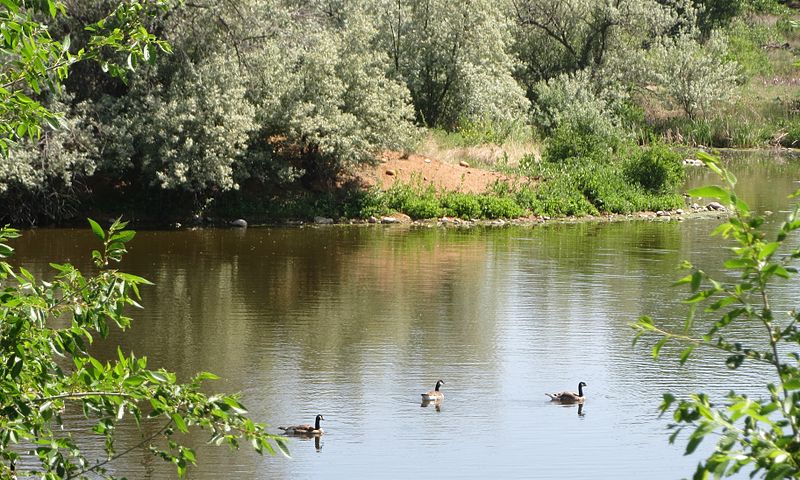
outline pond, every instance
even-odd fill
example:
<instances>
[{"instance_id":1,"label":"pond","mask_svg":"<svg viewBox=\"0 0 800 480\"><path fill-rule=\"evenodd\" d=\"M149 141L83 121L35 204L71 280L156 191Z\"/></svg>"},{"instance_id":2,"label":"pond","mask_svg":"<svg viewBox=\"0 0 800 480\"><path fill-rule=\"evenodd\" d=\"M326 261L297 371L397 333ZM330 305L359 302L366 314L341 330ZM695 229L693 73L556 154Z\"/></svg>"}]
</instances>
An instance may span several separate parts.
<instances>
[{"instance_id":1,"label":"pond","mask_svg":"<svg viewBox=\"0 0 800 480\"><path fill-rule=\"evenodd\" d=\"M240 392L252 416L273 426L311 422L320 412L326 432L318 441L294 439L290 442L291 457L262 457L244 448L239 453L204 446L202 432L191 439L199 449L200 466L190 469L189 478L340 478L364 473L373 478L406 478L432 474L447 478L551 478L556 476L669 479L690 476L700 456L683 456L684 437L675 446L668 444L667 419L657 417L661 394L703 391L720 398L731 388L758 396L772 372L747 365L737 372L727 371L720 356L703 352L681 367L670 349L659 362L652 361L647 344L632 345L631 323L645 313L673 326L682 323L685 310L679 301L686 291L670 287L684 258L718 274L727 246L709 237L719 219L700 218L681 221L632 221L466 229L391 226L268 228L242 230L140 231L121 267L156 283L144 290L144 310L133 312L135 324L124 336L116 332L98 348L100 356L115 356L116 344L149 358L151 366L171 369L184 379L203 369L221 375L213 389ZM772 211L771 222L779 222L800 176L800 162L772 156L767 158L747 157L729 161L740 178L741 194L757 211ZM88 270L89 251L97 246L87 230L30 230L17 242L14 263L24 264L37 275L49 275L48 261L70 261ZM112 464L111 471L133 478L174 478L174 468L138 450ZM551 404L544 392L575 389L580 380L588 383L584 408ZM420 394L431 389L439 378L445 380L441 408L420 405ZM796 283L777 287L776 302L787 309L798 303ZM120 445L136 444L141 438L136 430L124 430ZM713 180L695 172L692 184ZM101 452L102 445L85 438L89 448ZM740 333L747 336L758 327L745 326Z\"/></svg>"}]
</instances>

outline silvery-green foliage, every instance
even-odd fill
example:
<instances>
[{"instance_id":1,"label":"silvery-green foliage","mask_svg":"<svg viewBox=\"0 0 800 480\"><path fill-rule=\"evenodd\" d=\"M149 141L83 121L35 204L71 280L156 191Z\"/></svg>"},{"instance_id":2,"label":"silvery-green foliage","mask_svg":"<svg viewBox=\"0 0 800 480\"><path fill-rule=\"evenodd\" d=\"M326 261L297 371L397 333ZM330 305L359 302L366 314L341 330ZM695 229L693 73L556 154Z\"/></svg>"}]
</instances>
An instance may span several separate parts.
<instances>
[{"instance_id":1,"label":"silvery-green foliage","mask_svg":"<svg viewBox=\"0 0 800 480\"><path fill-rule=\"evenodd\" d=\"M563 125L568 124L587 132L607 138L615 137L624 138L626 134L615 111L615 102L624 96L621 92L611 89L596 91L596 85L587 69L570 74L563 74L546 81L541 81L534 86L533 94L536 99L534 106L533 121L548 135Z\"/></svg>"},{"instance_id":2,"label":"silvery-green foliage","mask_svg":"<svg viewBox=\"0 0 800 480\"><path fill-rule=\"evenodd\" d=\"M513 0L514 16L516 21L514 51L524 63L519 75L522 82L530 88L540 80L551 78L560 74L587 69L594 71L603 67L609 58L633 44L635 48L666 35L693 29L697 11L688 0Z\"/></svg>"},{"instance_id":3,"label":"silvery-green foliage","mask_svg":"<svg viewBox=\"0 0 800 480\"><path fill-rule=\"evenodd\" d=\"M682 109L690 118L705 113L714 104L732 99L735 94L738 77L738 66L735 62L726 60L727 45L723 36L715 32L704 45L688 34L669 39L664 39L646 54L642 75L653 86L656 93L669 103Z\"/></svg>"},{"instance_id":4,"label":"silvery-green foliage","mask_svg":"<svg viewBox=\"0 0 800 480\"><path fill-rule=\"evenodd\" d=\"M112 123L114 130L125 132L119 137L125 144L115 147L116 151L131 151L131 158L118 158L110 161L130 162L149 183L160 188L199 192L210 188L231 189L238 187L233 178L233 163L244 153L250 133L255 127L253 106L246 100L244 87L237 81L231 59L218 55L196 63L185 63L176 71L176 78L168 84L156 84L150 75L143 75L133 81L128 95L122 100L126 105L126 113L114 119Z\"/></svg>"},{"instance_id":5,"label":"silvery-green foliage","mask_svg":"<svg viewBox=\"0 0 800 480\"><path fill-rule=\"evenodd\" d=\"M66 104L70 99L67 94L60 100L53 99L45 104L47 109L59 115L59 124L57 128L50 125L43 127L39 138L31 139L27 138L17 143L7 156L0 156L0 204L3 204L2 221L34 223L38 217L57 219L73 211L76 184L94 173L96 169L94 158L97 148L88 105L81 103L71 108Z\"/></svg>"},{"instance_id":6,"label":"silvery-green foliage","mask_svg":"<svg viewBox=\"0 0 800 480\"><path fill-rule=\"evenodd\" d=\"M291 14L296 20L295 31L285 31L279 41L294 44L282 56L283 87L278 95L280 108L261 112L270 135L281 137L302 155L306 169L323 171L336 171L357 163L373 161L381 149L402 149L408 147L416 134L408 90L401 82L388 77L389 59L384 53L372 47L378 31L362 5L345 5L333 11L321 11L317 2L305 2ZM272 85L259 85L257 89L270 89Z\"/></svg>"},{"instance_id":7,"label":"silvery-green foliage","mask_svg":"<svg viewBox=\"0 0 800 480\"><path fill-rule=\"evenodd\" d=\"M428 125L453 127L460 122L486 120L494 122L508 122L519 118L528 108L523 91L513 78L516 61L509 53L511 42L511 22L503 2L484 0L472 0L465 2L452 2L445 0L381 0L376 3L380 13L380 45L389 53L396 76L404 81L410 90L419 121Z\"/></svg>"}]
</instances>

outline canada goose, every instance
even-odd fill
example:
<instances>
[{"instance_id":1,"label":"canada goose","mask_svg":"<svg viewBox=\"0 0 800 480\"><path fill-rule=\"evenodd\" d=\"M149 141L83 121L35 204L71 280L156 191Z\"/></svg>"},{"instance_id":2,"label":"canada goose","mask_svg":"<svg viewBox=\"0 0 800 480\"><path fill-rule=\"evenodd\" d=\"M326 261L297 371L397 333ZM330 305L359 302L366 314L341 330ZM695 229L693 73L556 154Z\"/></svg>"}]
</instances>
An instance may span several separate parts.
<instances>
[{"instance_id":1,"label":"canada goose","mask_svg":"<svg viewBox=\"0 0 800 480\"><path fill-rule=\"evenodd\" d=\"M421 394L423 401L441 401L444 397L443 393L439 390L441 386L446 383L441 379L437 381L434 390Z\"/></svg>"},{"instance_id":2,"label":"canada goose","mask_svg":"<svg viewBox=\"0 0 800 480\"><path fill-rule=\"evenodd\" d=\"M546 393L546 395L550 397L552 401L557 401L563 403L582 403L585 399L583 392L583 387L587 386L586 383L581 381L578 385L578 393L568 391L564 391L555 393Z\"/></svg>"},{"instance_id":3,"label":"canada goose","mask_svg":"<svg viewBox=\"0 0 800 480\"><path fill-rule=\"evenodd\" d=\"M285 432L284 433L290 434L305 435L320 435L324 433L323 429L320 428L320 421L325 419L321 414L318 414L315 419L315 423L313 426L308 424L296 425L284 427L277 427Z\"/></svg>"}]
</instances>

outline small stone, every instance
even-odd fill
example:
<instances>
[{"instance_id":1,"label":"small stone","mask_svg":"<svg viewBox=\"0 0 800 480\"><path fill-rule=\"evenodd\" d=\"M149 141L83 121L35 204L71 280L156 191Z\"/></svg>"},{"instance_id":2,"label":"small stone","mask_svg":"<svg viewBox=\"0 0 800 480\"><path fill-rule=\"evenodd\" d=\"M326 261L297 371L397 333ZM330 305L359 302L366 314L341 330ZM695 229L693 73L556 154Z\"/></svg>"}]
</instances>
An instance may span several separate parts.
<instances>
[{"instance_id":1,"label":"small stone","mask_svg":"<svg viewBox=\"0 0 800 480\"><path fill-rule=\"evenodd\" d=\"M706 207L707 210L720 211L725 211L726 209L723 205L717 202L710 202Z\"/></svg>"},{"instance_id":2,"label":"small stone","mask_svg":"<svg viewBox=\"0 0 800 480\"><path fill-rule=\"evenodd\" d=\"M429 158L424 158L424 162L427 163L431 163L431 159Z\"/></svg>"},{"instance_id":3,"label":"small stone","mask_svg":"<svg viewBox=\"0 0 800 480\"><path fill-rule=\"evenodd\" d=\"M395 170L391 169L388 169L385 171L386 175L391 176L395 176L396 174Z\"/></svg>"},{"instance_id":4,"label":"small stone","mask_svg":"<svg viewBox=\"0 0 800 480\"><path fill-rule=\"evenodd\" d=\"M247 224L246 220L240 218L235 220L231 222L231 226L237 228L247 228L248 224Z\"/></svg>"},{"instance_id":5,"label":"small stone","mask_svg":"<svg viewBox=\"0 0 800 480\"><path fill-rule=\"evenodd\" d=\"M317 216L315 217L314 218L314 222L315 224L326 225L333 224L334 220L332 218Z\"/></svg>"},{"instance_id":6,"label":"small stone","mask_svg":"<svg viewBox=\"0 0 800 480\"><path fill-rule=\"evenodd\" d=\"M368 222L372 224L378 223L379 220L375 216L371 216L368 218Z\"/></svg>"},{"instance_id":7,"label":"small stone","mask_svg":"<svg viewBox=\"0 0 800 480\"><path fill-rule=\"evenodd\" d=\"M691 209L694 210L699 210L701 209L700 205L696 203L692 203L691 205Z\"/></svg>"},{"instance_id":8,"label":"small stone","mask_svg":"<svg viewBox=\"0 0 800 480\"><path fill-rule=\"evenodd\" d=\"M400 220L396 218L392 217L382 217L381 219L381 223L384 224L393 224L400 223Z\"/></svg>"},{"instance_id":9,"label":"small stone","mask_svg":"<svg viewBox=\"0 0 800 480\"><path fill-rule=\"evenodd\" d=\"M685 213L683 209L677 209L675 213L678 215L683 215Z\"/></svg>"},{"instance_id":10,"label":"small stone","mask_svg":"<svg viewBox=\"0 0 800 480\"><path fill-rule=\"evenodd\" d=\"M467 168L471 167L469 166L471 165L467 162L463 160L462 160L460 161L459 162L459 166Z\"/></svg>"},{"instance_id":11,"label":"small stone","mask_svg":"<svg viewBox=\"0 0 800 480\"><path fill-rule=\"evenodd\" d=\"M663 216L670 216L669 212L666 212L662 210L660 210L656 212L656 216L662 217Z\"/></svg>"}]
</instances>

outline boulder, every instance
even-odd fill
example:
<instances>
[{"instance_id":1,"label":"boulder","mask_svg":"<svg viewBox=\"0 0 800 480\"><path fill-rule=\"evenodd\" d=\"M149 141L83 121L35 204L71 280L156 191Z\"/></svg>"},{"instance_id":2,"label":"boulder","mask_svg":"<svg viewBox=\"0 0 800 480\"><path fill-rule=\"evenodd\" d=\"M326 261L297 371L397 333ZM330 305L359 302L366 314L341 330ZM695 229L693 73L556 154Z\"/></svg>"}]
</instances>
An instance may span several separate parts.
<instances>
[{"instance_id":1,"label":"boulder","mask_svg":"<svg viewBox=\"0 0 800 480\"><path fill-rule=\"evenodd\" d=\"M240 219L233 220L230 224L232 227L239 228L247 228L248 225L246 220L240 218Z\"/></svg>"},{"instance_id":2,"label":"boulder","mask_svg":"<svg viewBox=\"0 0 800 480\"><path fill-rule=\"evenodd\" d=\"M332 218L317 216L315 217L314 218L314 222L315 224L324 225L329 225L334 223L334 221Z\"/></svg>"}]
</instances>

